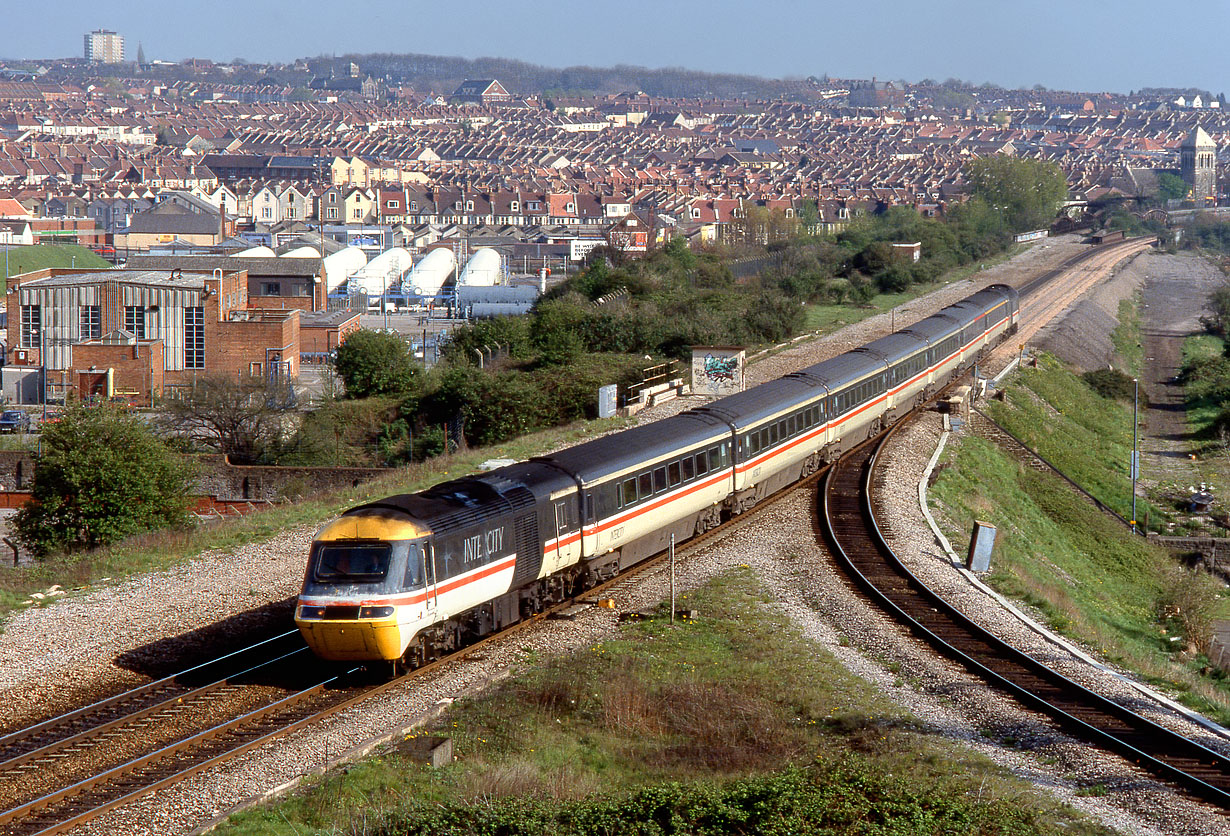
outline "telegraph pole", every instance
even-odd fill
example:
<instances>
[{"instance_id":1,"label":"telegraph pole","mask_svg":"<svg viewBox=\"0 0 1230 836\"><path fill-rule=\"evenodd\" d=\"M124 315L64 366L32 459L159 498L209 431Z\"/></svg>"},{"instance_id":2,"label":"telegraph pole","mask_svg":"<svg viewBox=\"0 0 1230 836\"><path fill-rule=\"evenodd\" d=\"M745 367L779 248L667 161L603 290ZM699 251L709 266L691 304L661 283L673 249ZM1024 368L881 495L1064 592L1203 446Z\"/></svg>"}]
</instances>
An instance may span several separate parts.
<instances>
[{"instance_id":1,"label":"telegraph pole","mask_svg":"<svg viewBox=\"0 0 1230 836\"><path fill-rule=\"evenodd\" d=\"M1136 512L1137 484L1139 476L1139 468L1140 460L1138 448L1138 406L1139 384L1138 379L1134 377L1133 430L1133 445L1130 469L1132 485L1131 510L1131 522L1133 533L1137 533Z\"/></svg>"}]
</instances>

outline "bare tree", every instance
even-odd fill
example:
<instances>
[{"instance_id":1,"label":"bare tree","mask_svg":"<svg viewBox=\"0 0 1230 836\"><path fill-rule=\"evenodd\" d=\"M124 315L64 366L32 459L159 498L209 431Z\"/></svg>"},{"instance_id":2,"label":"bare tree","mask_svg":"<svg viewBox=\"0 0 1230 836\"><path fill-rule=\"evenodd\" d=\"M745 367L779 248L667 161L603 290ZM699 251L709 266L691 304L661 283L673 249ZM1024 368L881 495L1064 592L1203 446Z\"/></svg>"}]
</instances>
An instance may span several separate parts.
<instances>
[{"instance_id":1,"label":"bare tree","mask_svg":"<svg viewBox=\"0 0 1230 836\"><path fill-rule=\"evenodd\" d=\"M294 405L293 391L287 384L271 384L259 378L237 380L222 376L200 378L186 397L165 401L159 422L160 429L187 439L191 442L246 462L258 461L281 441L286 427L287 417Z\"/></svg>"}]
</instances>

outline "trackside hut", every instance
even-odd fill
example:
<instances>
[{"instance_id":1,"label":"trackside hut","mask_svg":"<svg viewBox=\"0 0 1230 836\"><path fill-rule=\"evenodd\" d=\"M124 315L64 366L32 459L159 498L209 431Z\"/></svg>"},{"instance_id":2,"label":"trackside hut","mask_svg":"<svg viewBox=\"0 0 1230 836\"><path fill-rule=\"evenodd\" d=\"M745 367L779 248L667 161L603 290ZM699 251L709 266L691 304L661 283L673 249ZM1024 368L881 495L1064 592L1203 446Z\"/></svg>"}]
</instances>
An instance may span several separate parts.
<instances>
[{"instance_id":1,"label":"trackside hut","mask_svg":"<svg viewBox=\"0 0 1230 836\"><path fill-rule=\"evenodd\" d=\"M300 310L257 310L248 306L247 275L243 270L212 275L146 270L81 271L44 270L13 278L6 299L13 336L6 360L18 368L46 366L49 396L56 397L71 389L79 395L123 395L137 402L147 402L206 375L274 377L289 380L299 374Z\"/></svg>"}]
</instances>

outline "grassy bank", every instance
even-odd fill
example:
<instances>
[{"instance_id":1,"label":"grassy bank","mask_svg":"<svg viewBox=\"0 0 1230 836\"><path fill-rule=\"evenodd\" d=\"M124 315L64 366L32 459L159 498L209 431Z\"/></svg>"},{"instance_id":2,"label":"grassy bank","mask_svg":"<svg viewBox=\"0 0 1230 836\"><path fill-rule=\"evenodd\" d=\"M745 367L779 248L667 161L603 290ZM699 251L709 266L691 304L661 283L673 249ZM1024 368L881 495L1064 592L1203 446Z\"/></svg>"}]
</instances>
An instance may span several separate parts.
<instances>
[{"instance_id":1,"label":"grassy bank","mask_svg":"<svg viewBox=\"0 0 1230 836\"><path fill-rule=\"evenodd\" d=\"M319 780L289 800L235 816L220 834L524 834L764 834L863 833L1091 834L1108 832L910 717L842 668L825 650L802 637L795 626L766 604L772 601L748 570L739 570L688 596L702 618L672 627L663 619L626 624L616 638L567 657L533 663L482 697L457 702L432 732L453 737L455 762L437 771L416 764L395 749Z\"/></svg>"},{"instance_id":2,"label":"grassy bank","mask_svg":"<svg viewBox=\"0 0 1230 836\"><path fill-rule=\"evenodd\" d=\"M67 268L71 267L107 269L112 268L112 264L87 248L75 245L51 244L37 244L33 246L13 247L7 250L7 260L4 252L0 252L0 271L7 262L8 271L3 278L41 269L55 267Z\"/></svg>"},{"instance_id":3,"label":"grassy bank","mask_svg":"<svg viewBox=\"0 0 1230 836\"><path fill-rule=\"evenodd\" d=\"M86 587L99 581L164 568L209 550L234 550L245 544L271 539L284 531L304 525L318 525L351 506L375 497L424 489L437 482L476 471L481 463L492 458L525 459L567 443L577 442L626 425L626 419L606 419L578 423L533 434L506 443L437 458L393 470L380 477L352 488L316 495L244 516L186 530L152 532L99 551L48 560L29 568L0 567L0 618L23 605L30 593L57 584L68 589Z\"/></svg>"},{"instance_id":4,"label":"grassy bank","mask_svg":"<svg viewBox=\"0 0 1230 836\"><path fill-rule=\"evenodd\" d=\"M1129 467L1132 444L1132 403L1099 396L1084 380L1052 356L1041 354L1036 368L1026 367L1011 379L1004 390L1004 399L985 402L983 406L987 414L1039 453L1080 486L1126 518L1131 516L1131 483ZM1141 496L1137 502L1137 520L1148 521L1151 528L1160 529L1169 517L1169 511Z\"/></svg>"},{"instance_id":5,"label":"grassy bank","mask_svg":"<svg viewBox=\"0 0 1230 836\"><path fill-rule=\"evenodd\" d=\"M1053 629L1078 641L1114 663L1139 673L1145 680L1164 688L1188 705L1225 723L1230 722L1230 683L1210 667L1203 651L1212 618L1230 615L1230 605L1207 576L1186 571L1163 550L1127 533L1121 524L1095 509L1051 473L1039 473L1008 458L995 445L968 435L956 444L930 493L931 504L947 522L945 526L958 553L964 553L975 518L998 525L996 552L988 582L1001 593L1036 607ZM1065 420L1055 435L1066 434L1070 422Z\"/></svg>"}]
</instances>

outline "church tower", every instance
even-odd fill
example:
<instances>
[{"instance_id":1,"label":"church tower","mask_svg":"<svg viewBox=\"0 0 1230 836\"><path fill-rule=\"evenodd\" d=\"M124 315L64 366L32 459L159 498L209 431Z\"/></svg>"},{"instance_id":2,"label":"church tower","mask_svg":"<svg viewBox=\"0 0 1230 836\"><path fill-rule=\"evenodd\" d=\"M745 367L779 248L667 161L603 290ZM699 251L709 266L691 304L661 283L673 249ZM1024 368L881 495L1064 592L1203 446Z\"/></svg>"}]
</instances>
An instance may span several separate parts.
<instances>
[{"instance_id":1,"label":"church tower","mask_svg":"<svg viewBox=\"0 0 1230 836\"><path fill-rule=\"evenodd\" d=\"M1197 206L1214 203L1216 196L1216 145L1209 135L1200 127L1196 127L1184 141L1180 149L1181 175L1191 191L1192 197Z\"/></svg>"}]
</instances>

